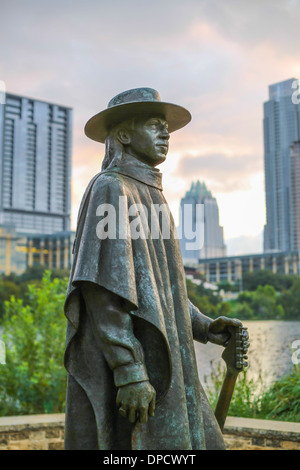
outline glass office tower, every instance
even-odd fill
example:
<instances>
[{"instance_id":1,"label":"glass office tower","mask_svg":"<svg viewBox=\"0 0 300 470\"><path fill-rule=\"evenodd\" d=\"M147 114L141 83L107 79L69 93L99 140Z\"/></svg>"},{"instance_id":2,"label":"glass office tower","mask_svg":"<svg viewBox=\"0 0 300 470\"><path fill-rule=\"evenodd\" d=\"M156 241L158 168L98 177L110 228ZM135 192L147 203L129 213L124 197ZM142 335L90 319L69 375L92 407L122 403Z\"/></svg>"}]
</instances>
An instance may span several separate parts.
<instances>
[{"instance_id":1,"label":"glass office tower","mask_svg":"<svg viewBox=\"0 0 300 470\"><path fill-rule=\"evenodd\" d=\"M184 262L189 262L193 260L198 262L201 259L226 256L226 247L224 243L223 228L219 224L219 208L216 200L206 186L204 182L197 181L196 183L192 183L191 188L186 192L185 196L181 199L180 210L180 220L178 230L182 255ZM202 232L198 242L196 238L189 238L192 232L196 233L196 228L198 224L202 225ZM197 211L197 205L201 206L199 211Z\"/></svg>"},{"instance_id":2,"label":"glass office tower","mask_svg":"<svg viewBox=\"0 0 300 470\"><path fill-rule=\"evenodd\" d=\"M291 199L292 169L291 149L300 139L300 105L292 99L295 94L295 87L300 83L294 78L269 86L269 100L264 103L264 152L265 174L266 208L266 224L264 230L264 251L289 251L293 249L293 241L294 236L291 231L293 217L292 212L295 208Z\"/></svg>"},{"instance_id":3,"label":"glass office tower","mask_svg":"<svg viewBox=\"0 0 300 470\"><path fill-rule=\"evenodd\" d=\"M28 98L7 93L5 103L0 105L0 224L14 227L18 233L47 234L70 230L71 192L71 159L72 109L55 104Z\"/></svg>"}]
</instances>

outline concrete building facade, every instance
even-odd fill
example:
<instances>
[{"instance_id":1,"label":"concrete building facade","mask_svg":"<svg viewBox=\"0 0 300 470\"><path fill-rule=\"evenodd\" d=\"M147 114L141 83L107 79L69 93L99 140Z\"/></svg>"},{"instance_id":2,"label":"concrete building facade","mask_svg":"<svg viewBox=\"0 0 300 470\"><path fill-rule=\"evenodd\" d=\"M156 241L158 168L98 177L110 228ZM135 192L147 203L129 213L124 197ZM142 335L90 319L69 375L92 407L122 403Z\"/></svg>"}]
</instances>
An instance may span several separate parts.
<instances>
[{"instance_id":1,"label":"concrete building facade","mask_svg":"<svg viewBox=\"0 0 300 470\"><path fill-rule=\"evenodd\" d=\"M28 268L38 265L44 266L47 269L68 269L71 267L72 255L72 250L75 237L75 232L68 231L51 234L21 234L12 227L1 225L0 228L0 275L8 275L12 273L21 274Z\"/></svg>"},{"instance_id":2,"label":"concrete building facade","mask_svg":"<svg viewBox=\"0 0 300 470\"><path fill-rule=\"evenodd\" d=\"M0 224L12 226L20 233L52 233L70 230L71 194L71 151L72 129L72 109L46 102L6 93L5 104L0 104Z\"/></svg>"},{"instance_id":3,"label":"concrete building facade","mask_svg":"<svg viewBox=\"0 0 300 470\"><path fill-rule=\"evenodd\" d=\"M222 256L226 256L226 247L224 243L223 228L219 224L219 211L217 202L210 191L207 188L204 182L197 181L196 183L192 183L191 188L186 192L185 196L181 199L180 208L180 220L178 229L181 249L183 259L189 261L194 260L196 263L200 259ZM187 228L189 232L196 232L196 228L198 224L202 225L203 232L198 244L192 249L189 249L189 244L194 244L192 239L188 239ZM197 212L197 205L201 206L201 211ZM203 242L201 246L200 242Z\"/></svg>"},{"instance_id":4,"label":"concrete building facade","mask_svg":"<svg viewBox=\"0 0 300 470\"><path fill-rule=\"evenodd\" d=\"M294 86L295 82L299 82L297 79L294 78L269 86L269 100L264 103L264 153L265 175L266 207L266 224L264 230L264 251L289 251L293 249L291 226L291 209L292 209L290 196L291 178L291 147L300 140L300 105L295 102L292 98L295 91Z\"/></svg>"},{"instance_id":5,"label":"concrete building facade","mask_svg":"<svg viewBox=\"0 0 300 470\"><path fill-rule=\"evenodd\" d=\"M296 250L300 251L300 141L295 143L291 148L290 161L290 238L291 250Z\"/></svg>"},{"instance_id":6,"label":"concrete building facade","mask_svg":"<svg viewBox=\"0 0 300 470\"><path fill-rule=\"evenodd\" d=\"M204 278L207 282L216 283L223 281L228 281L231 283L241 283L242 288L243 273L264 270L268 270L276 274L291 274L300 275L300 251L292 252L279 252L225 257L205 259L199 260L198 265L185 263L185 270L188 271L190 267L197 270Z\"/></svg>"}]
</instances>

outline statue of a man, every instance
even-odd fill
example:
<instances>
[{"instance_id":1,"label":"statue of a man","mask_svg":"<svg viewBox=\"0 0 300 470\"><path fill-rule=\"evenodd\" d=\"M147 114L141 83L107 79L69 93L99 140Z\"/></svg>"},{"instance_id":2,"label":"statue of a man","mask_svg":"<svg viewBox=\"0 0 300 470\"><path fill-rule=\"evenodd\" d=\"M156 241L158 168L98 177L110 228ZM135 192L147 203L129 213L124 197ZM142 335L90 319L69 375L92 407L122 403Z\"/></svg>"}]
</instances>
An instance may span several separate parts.
<instances>
[{"instance_id":1,"label":"statue of a man","mask_svg":"<svg viewBox=\"0 0 300 470\"><path fill-rule=\"evenodd\" d=\"M107 108L89 120L85 128L86 136L105 144L106 151L101 172L92 179L85 192L79 212L73 262L65 308L68 321L65 365L68 372L65 441L66 449L90 449L111 450L136 449L155 450L224 449L223 437L198 378L193 339L205 343L209 341L224 346L230 337L228 326L240 326L240 321L222 317L213 320L202 314L188 299L183 264L175 227L162 191L162 174L156 167L166 159L170 134L187 124L191 118L190 113L180 106L162 102L157 92L149 88L140 88L121 93L111 100ZM167 219L168 231L162 226Z\"/></svg>"}]
</instances>

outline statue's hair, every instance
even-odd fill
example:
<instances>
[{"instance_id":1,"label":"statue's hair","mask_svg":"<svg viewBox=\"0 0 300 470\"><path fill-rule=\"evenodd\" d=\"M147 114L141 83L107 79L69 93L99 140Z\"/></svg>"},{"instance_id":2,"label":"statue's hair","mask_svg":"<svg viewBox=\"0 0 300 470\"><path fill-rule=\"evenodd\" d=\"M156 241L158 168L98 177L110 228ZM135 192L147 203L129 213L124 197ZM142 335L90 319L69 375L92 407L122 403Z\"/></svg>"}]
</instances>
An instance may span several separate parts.
<instances>
[{"instance_id":1,"label":"statue's hair","mask_svg":"<svg viewBox=\"0 0 300 470\"><path fill-rule=\"evenodd\" d=\"M135 124L135 119L131 118L121 122L115 126L109 131L108 135L105 140L105 154L101 169L104 170L114 166L118 166L125 157L125 150L124 146L117 137L117 133L120 128L124 128L128 130L134 130Z\"/></svg>"}]
</instances>

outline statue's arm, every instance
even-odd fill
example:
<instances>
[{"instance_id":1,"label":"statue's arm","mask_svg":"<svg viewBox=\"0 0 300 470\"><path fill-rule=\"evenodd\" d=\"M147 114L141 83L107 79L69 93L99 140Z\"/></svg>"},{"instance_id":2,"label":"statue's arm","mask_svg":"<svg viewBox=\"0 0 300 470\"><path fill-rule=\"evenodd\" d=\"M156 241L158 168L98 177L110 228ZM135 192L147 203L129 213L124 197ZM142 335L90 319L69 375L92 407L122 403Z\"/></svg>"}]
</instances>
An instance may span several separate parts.
<instances>
[{"instance_id":1,"label":"statue's arm","mask_svg":"<svg viewBox=\"0 0 300 470\"><path fill-rule=\"evenodd\" d=\"M150 383L144 361L143 348L135 336L133 329L133 321L124 300L115 294L90 282L84 282L81 286L81 290L97 341L109 366L113 373L115 385L118 389L116 404L122 416L127 417L132 424L138 419L142 423L146 423L149 415L154 416L156 392Z\"/></svg>"},{"instance_id":2,"label":"statue's arm","mask_svg":"<svg viewBox=\"0 0 300 470\"><path fill-rule=\"evenodd\" d=\"M131 316L125 309L125 305L122 299L108 290L89 282L83 282L81 288L86 307L87 312L90 318L95 336L109 366L113 372L116 388L131 383L141 382L149 379L144 362L144 356L142 346L133 334L133 324Z\"/></svg>"},{"instance_id":3,"label":"statue's arm","mask_svg":"<svg viewBox=\"0 0 300 470\"><path fill-rule=\"evenodd\" d=\"M211 342L225 347L231 335L228 327L239 327L243 325L239 320L225 317L221 316L213 320L200 312L198 308L194 306L190 300L188 300L191 319L192 325L193 336L194 340L204 343Z\"/></svg>"},{"instance_id":4,"label":"statue's arm","mask_svg":"<svg viewBox=\"0 0 300 470\"><path fill-rule=\"evenodd\" d=\"M209 329L210 325L213 321L212 319L200 312L198 308L194 306L190 300L188 300L190 314L192 325L193 336L194 340L198 341L202 343L207 343L209 340Z\"/></svg>"}]
</instances>

